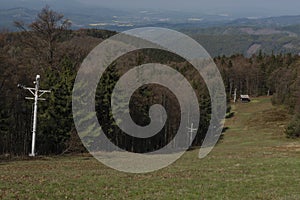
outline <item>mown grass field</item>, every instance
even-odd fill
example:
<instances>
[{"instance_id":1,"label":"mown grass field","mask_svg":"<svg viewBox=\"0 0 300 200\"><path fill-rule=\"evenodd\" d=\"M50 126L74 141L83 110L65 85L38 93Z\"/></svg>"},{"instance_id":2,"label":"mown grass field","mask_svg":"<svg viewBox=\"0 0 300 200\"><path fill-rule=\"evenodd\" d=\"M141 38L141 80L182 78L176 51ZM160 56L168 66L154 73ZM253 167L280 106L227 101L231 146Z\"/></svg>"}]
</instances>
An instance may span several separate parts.
<instances>
[{"instance_id":1,"label":"mown grass field","mask_svg":"<svg viewBox=\"0 0 300 200\"><path fill-rule=\"evenodd\" d=\"M198 159L198 150L187 152L183 157L169 167L153 173L145 174L128 174L115 171L103 165L90 156L43 157L35 160L0 162L0 199L288 199L300 199L300 140L285 139L284 128L290 116L281 108L273 107L270 102L270 98L256 98L250 104L239 104L233 105L234 117L227 120L225 125L229 128L226 132L223 139L205 159Z\"/></svg>"}]
</instances>

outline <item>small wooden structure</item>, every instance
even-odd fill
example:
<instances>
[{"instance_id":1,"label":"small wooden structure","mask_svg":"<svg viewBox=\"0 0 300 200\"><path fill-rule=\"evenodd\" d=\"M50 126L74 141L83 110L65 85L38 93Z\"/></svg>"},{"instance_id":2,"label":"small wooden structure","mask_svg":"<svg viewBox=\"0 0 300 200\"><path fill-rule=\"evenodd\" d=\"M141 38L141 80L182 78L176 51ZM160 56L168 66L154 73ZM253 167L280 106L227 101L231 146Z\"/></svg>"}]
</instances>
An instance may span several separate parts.
<instances>
[{"instance_id":1,"label":"small wooden structure","mask_svg":"<svg viewBox=\"0 0 300 200\"><path fill-rule=\"evenodd\" d=\"M246 103L250 102L251 100L249 96L250 95L240 95L240 101Z\"/></svg>"}]
</instances>

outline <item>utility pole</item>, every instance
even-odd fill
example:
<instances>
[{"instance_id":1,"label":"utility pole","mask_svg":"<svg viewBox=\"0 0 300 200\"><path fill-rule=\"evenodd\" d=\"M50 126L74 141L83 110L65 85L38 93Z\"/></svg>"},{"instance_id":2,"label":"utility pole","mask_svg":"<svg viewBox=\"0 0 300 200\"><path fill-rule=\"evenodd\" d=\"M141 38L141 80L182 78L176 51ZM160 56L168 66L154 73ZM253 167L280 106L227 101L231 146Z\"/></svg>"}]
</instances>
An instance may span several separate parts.
<instances>
[{"instance_id":1,"label":"utility pole","mask_svg":"<svg viewBox=\"0 0 300 200\"><path fill-rule=\"evenodd\" d=\"M234 103L236 103L237 99L237 88L235 88L234 95Z\"/></svg>"},{"instance_id":2,"label":"utility pole","mask_svg":"<svg viewBox=\"0 0 300 200\"><path fill-rule=\"evenodd\" d=\"M35 152L36 133L37 119L38 105L38 101L41 100L47 100L43 98L40 98L43 94L52 92L49 90L39 90L39 87L40 75L36 75L36 80L34 81L35 87L35 88L26 87L26 86L19 84L18 83L18 88L24 89L30 91L34 97L25 97L25 99L32 100L34 100L34 104L33 119L32 139L32 144L31 153L28 155L33 157L36 155Z\"/></svg>"},{"instance_id":3,"label":"utility pole","mask_svg":"<svg viewBox=\"0 0 300 200\"><path fill-rule=\"evenodd\" d=\"M193 139L193 133L199 129L193 127L193 123L191 123L191 127L188 127L189 140L189 144L192 145Z\"/></svg>"}]
</instances>

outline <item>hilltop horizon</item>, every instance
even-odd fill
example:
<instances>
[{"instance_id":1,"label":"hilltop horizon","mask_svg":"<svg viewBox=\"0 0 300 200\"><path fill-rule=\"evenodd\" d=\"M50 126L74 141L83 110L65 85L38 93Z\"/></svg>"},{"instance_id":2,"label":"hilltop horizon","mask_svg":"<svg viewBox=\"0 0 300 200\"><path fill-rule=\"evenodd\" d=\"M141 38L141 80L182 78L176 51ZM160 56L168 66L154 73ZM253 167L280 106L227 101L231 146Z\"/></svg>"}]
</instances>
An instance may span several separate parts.
<instances>
[{"instance_id":1,"label":"hilltop horizon","mask_svg":"<svg viewBox=\"0 0 300 200\"><path fill-rule=\"evenodd\" d=\"M87 9L91 9L104 8L127 12L140 11L170 11L189 14L208 15L219 15L224 17L237 18L261 18L288 15L300 15L299 6L300 8L300 1L288 0L283 4L282 1L276 0L258 1L260 0L248 1L244 1L228 0L224 1L220 0L212 0L208 1L202 0L188 0L184 2L177 0L173 0L172 2L165 0L161 1L157 0L152 0L151 2L142 0L128 0L124 1L120 0L113 0L109 1L99 0L69 0L65 1L53 0L11 0L2 2L0 10L19 7L23 7L31 9L40 9L46 5L48 5L55 9L63 11L81 12Z\"/></svg>"}]
</instances>

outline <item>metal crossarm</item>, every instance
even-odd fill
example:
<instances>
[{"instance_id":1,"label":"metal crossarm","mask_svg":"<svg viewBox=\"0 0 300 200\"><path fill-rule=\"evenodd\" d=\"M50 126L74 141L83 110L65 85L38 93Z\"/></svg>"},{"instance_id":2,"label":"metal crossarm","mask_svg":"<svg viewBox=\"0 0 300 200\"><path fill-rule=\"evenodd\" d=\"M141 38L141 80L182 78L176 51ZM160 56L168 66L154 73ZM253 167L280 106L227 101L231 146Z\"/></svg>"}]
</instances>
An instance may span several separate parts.
<instances>
[{"instance_id":1,"label":"metal crossarm","mask_svg":"<svg viewBox=\"0 0 300 200\"><path fill-rule=\"evenodd\" d=\"M194 124L192 123L191 122L191 127L187 127L189 136L189 143L191 146L193 141L193 137L194 131L195 133L198 129L199 128L194 128Z\"/></svg>"},{"instance_id":2,"label":"metal crossarm","mask_svg":"<svg viewBox=\"0 0 300 200\"><path fill-rule=\"evenodd\" d=\"M36 133L37 119L38 101L44 101L47 99L43 98L39 98L46 93L50 93L52 91L48 90L39 90L39 85L40 75L37 75L36 78L35 82L34 80L35 88L26 87L26 86L19 84L18 83L18 87L29 91L35 97L25 97L25 99L32 100L34 100L34 105L33 116L34 114L33 121L32 139L32 143L31 154L30 152L29 156L33 156L34 158L35 154L36 156L35 149Z\"/></svg>"}]
</instances>

